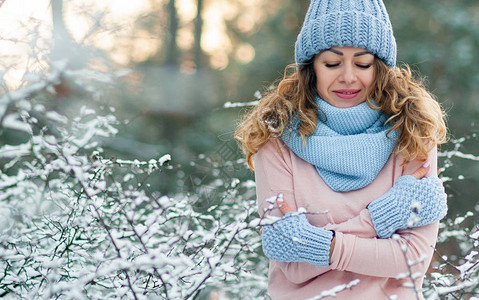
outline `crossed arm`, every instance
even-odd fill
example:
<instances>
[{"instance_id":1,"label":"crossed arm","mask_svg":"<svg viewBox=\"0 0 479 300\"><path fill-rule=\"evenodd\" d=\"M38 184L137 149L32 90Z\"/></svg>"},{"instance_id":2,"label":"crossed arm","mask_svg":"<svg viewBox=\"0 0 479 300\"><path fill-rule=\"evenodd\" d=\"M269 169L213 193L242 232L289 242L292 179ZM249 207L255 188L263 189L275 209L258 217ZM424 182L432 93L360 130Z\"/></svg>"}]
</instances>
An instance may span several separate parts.
<instances>
[{"instance_id":1,"label":"crossed arm","mask_svg":"<svg viewBox=\"0 0 479 300\"><path fill-rule=\"evenodd\" d=\"M380 230L376 229L377 234L373 237L377 236L381 238L389 238L396 230L408 228L407 224L410 219L401 219L405 217L401 216L397 223L398 228L390 227L384 230ZM418 227L421 225L427 225L436 221L444 217L443 213L439 210L435 210L433 211L427 211L431 213L426 216L427 223L423 224L423 223L416 224L412 224L408 227ZM289 206L287 202L283 201L283 198L278 198L278 201L274 204L276 204L283 215L285 215L296 212ZM416 170L411 176L418 180L424 178L427 174L429 172L430 166L422 166ZM330 245L329 255L331 256L333 252L335 243L335 234L333 234ZM390 203L386 203L389 199L380 203L372 202L375 204L376 208L375 212L379 211L381 205L386 205ZM387 217L386 220L377 220L374 227L377 228L382 225L378 222L388 223ZM331 225L329 230L334 232L335 231ZM345 224L340 224L336 227L340 228ZM344 223L356 222L356 220L349 221ZM373 221L380 218L379 214ZM353 219L362 218L359 216ZM381 213L385 213L381 211Z\"/></svg>"},{"instance_id":2,"label":"crossed arm","mask_svg":"<svg viewBox=\"0 0 479 300\"><path fill-rule=\"evenodd\" d=\"M310 279L332 269L349 271L366 275L386 277L394 277L407 270L402 250L406 245L410 255L409 260L418 260L423 253L433 254L431 247L437 234L437 223L427 226L423 226L441 219L445 213L444 209L432 210L435 215L427 219L427 223L418 224L422 228L408 229L407 220L400 220L403 225L394 229L386 227L386 231L376 230L378 226L374 223L376 211L372 212L365 208L358 216L340 224L329 224L323 228L313 226L307 222L307 218L295 214L287 203L293 200L287 197L283 203L279 203L281 213L290 215L280 221L263 230L263 240L265 252L270 259L280 261L280 267L291 282L299 283ZM429 169L423 167L412 173L404 184L408 184L414 181L420 182ZM394 240L388 237L397 229L406 229L398 231L400 238ZM395 195L389 195L389 199L379 201L375 208L380 208ZM278 254L275 249L285 249L289 249L287 254L282 253ZM381 228L388 223L387 218L379 223ZM286 167L280 165L286 162L277 161L279 168ZM274 174L278 176L290 176L291 174ZM300 234L290 228L300 229ZM427 267L428 261L426 261L421 268ZM389 268L383 267L386 262ZM270 159L268 163L275 163ZM357 228L356 232L350 229Z\"/></svg>"}]
</instances>

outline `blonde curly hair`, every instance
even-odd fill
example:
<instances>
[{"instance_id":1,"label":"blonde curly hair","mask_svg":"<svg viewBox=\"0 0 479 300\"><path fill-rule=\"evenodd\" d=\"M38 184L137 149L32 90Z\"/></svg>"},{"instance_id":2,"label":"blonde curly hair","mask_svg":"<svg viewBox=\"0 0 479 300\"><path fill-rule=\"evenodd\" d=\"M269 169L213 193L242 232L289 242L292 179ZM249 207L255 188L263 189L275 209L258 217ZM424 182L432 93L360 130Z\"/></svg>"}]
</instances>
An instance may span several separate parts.
<instances>
[{"instance_id":1,"label":"blonde curly hair","mask_svg":"<svg viewBox=\"0 0 479 300\"><path fill-rule=\"evenodd\" d=\"M381 60L375 57L374 64L375 79L367 99L369 106L374 109L379 110L390 117L387 122L392 126L391 130L398 130L399 137L394 150L394 154L404 156L404 163L414 160L425 161L429 152L434 146L444 144L447 140L447 134L444 111L433 95L426 90L422 80L415 79L409 66L391 68ZM276 87L267 93L252 110L244 116L236 131L234 137L240 142L249 167L254 171L253 156L270 138L277 138L281 135L293 113L297 113L300 121L298 130L305 143L305 138L315 132L318 115L318 108L315 102L316 92L316 78L313 66L313 59L297 68L295 64L285 67L283 78ZM375 99L376 105L372 103L369 99Z\"/></svg>"}]
</instances>

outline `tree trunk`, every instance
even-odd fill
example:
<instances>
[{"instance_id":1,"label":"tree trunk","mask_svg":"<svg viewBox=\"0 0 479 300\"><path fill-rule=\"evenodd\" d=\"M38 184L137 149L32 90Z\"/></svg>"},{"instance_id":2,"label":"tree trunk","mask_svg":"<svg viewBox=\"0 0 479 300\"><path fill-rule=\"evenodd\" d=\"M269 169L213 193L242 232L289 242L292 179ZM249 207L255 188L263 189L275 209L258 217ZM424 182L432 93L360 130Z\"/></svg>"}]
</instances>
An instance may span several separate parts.
<instances>
[{"instance_id":1,"label":"tree trunk","mask_svg":"<svg viewBox=\"0 0 479 300\"><path fill-rule=\"evenodd\" d=\"M71 55L70 51L73 43L73 39L67 30L63 18L63 0L51 0L52 19L53 25L53 38L54 46L51 53L51 58L54 60L65 58L65 57Z\"/></svg>"},{"instance_id":2,"label":"tree trunk","mask_svg":"<svg viewBox=\"0 0 479 300\"><path fill-rule=\"evenodd\" d=\"M202 15L203 5L203 0L197 0L197 14L195 19L194 44L194 61L197 69L203 68L204 64L203 59L204 59L203 52L201 46L202 31L203 21Z\"/></svg>"},{"instance_id":3,"label":"tree trunk","mask_svg":"<svg viewBox=\"0 0 479 300\"><path fill-rule=\"evenodd\" d=\"M179 65L179 49L177 43L177 33L179 25L176 6L175 4L176 0L169 0L167 8L169 17L169 28L168 41L167 48L166 59L165 63L169 65Z\"/></svg>"}]
</instances>

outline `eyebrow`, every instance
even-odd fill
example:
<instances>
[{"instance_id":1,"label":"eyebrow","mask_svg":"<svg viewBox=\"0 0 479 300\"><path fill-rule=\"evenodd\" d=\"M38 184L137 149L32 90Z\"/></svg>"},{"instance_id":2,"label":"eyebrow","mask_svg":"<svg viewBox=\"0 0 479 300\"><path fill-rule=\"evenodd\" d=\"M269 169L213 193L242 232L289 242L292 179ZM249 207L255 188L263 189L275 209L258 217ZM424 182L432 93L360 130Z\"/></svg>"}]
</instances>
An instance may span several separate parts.
<instances>
[{"instance_id":1,"label":"eyebrow","mask_svg":"<svg viewBox=\"0 0 479 300\"><path fill-rule=\"evenodd\" d=\"M375 55L370 51L360 51L362 52L358 52L354 54L354 57L356 57L369 54L371 55ZM344 53L335 49L329 48L331 49L327 49L324 51L330 51L338 55L343 56L344 54Z\"/></svg>"}]
</instances>

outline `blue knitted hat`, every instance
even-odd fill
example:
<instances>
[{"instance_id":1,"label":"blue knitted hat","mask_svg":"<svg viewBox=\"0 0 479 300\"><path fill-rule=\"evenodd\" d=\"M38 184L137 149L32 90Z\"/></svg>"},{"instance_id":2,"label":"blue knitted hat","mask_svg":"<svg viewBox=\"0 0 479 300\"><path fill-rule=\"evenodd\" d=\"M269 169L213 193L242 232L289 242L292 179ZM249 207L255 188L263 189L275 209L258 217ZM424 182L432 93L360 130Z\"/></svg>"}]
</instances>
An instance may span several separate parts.
<instances>
[{"instance_id":1,"label":"blue knitted hat","mask_svg":"<svg viewBox=\"0 0 479 300\"><path fill-rule=\"evenodd\" d=\"M381 0L312 0L307 12L302 29L298 36L295 47L295 55L296 63L300 64L308 61L316 54L323 50L336 46L342 47L349 46L368 49L385 62L388 66L394 67L396 63L397 47L389 17L384 4Z\"/></svg>"}]
</instances>

